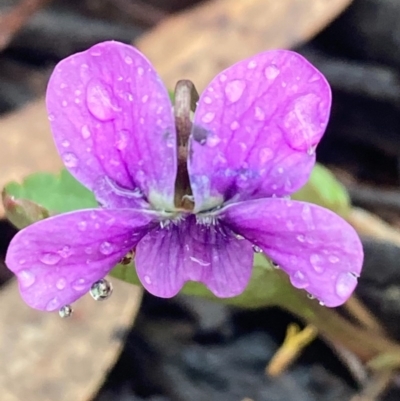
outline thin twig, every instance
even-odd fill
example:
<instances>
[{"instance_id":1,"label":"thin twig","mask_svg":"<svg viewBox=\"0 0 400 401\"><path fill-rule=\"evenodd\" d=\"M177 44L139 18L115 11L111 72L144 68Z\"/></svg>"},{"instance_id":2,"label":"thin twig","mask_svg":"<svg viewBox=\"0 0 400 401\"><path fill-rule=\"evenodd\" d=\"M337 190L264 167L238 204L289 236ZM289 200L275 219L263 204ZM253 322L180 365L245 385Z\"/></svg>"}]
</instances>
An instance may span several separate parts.
<instances>
[{"instance_id":1,"label":"thin twig","mask_svg":"<svg viewBox=\"0 0 400 401\"><path fill-rule=\"evenodd\" d=\"M388 386L392 380L396 372L390 371L384 371L375 374L367 383L360 393L353 397L352 397L350 401L378 401L383 393L385 392Z\"/></svg>"},{"instance_id":2,"label":"thin twig","mask_svg":"<svg viewBox=\"0 0 400 401\"><path fill-rule=\"evenodd\" d=\"M39 10L52 0L23 0L9 12L4 15L0 15L0 51L4 50L8 45L16 33L23 27L26 22L35 12Z\"/></svg>"}]
</instances>

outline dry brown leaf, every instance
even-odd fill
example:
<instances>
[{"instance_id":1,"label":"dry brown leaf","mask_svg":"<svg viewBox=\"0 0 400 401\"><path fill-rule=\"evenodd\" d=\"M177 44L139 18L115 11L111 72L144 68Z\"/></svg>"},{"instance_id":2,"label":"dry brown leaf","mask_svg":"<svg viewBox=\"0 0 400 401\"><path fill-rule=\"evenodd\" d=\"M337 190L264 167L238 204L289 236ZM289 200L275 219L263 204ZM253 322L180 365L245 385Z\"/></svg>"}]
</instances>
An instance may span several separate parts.
<instances>
[{"instance_id":1,"label":"dry brown leaf","mask_svg":"<svg viewBox=\"0 0 400 401\"><path fill-rule=\"evenodd\" d=\"M275 48L290 48L308 40L322 29L350 4L350 0L215 0L205 2L193 8L166 19L157 27L139 39L136 44L154 64L168 87L172 89L179 79L191 79L199 90L203 89L206 85L219 71L240 60L264 50Z\"/></svg>"},{"instance_id":2,"label":"dry brown leaf","mask_svg":"<svg viewBox=\"0 0 400 401\"><path fill-rule=\"evenodd\" d=\"M114 363L120 352L124 335L131 326L139 306L142 292L138 287L114 280L114 292L111 298L103 302L96 302L89 296L84 297L75 304L75 312L69 319L61 319L58 314L35 311L24 304L20 297L16 282L13 281L0 290L0 320L1 324L0 335L0 384L2 401L88 401L95 395L103 381L106 373Z\"/></svg>"}]
</instances>

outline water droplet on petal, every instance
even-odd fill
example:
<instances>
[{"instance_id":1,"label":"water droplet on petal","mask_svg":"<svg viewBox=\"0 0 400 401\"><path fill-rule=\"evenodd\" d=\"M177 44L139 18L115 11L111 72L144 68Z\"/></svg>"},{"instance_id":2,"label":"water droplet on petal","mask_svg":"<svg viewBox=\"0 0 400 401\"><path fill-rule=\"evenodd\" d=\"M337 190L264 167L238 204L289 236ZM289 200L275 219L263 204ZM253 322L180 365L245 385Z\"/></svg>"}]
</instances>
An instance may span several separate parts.
<instances>
[{"instance_id":1,"label":"water droplet on petal","mask_svg":"<svg viewBox=\"0 0 400 401\"><path fill-rule=\"evenodd\" d=\"M68 102L65 100L62 101L62 106L65 107L69 106L68 105Z\"/></svg>"},{"instance_id":2,"label":"water droplet on petal","mask_svg":"<svg viewBox=\"0 0 400 401\"><path fill-rule=\"evenodd\" d=\"M88 139L91 135L91 133L88 126L87 125L83 125L81 129L81 135L83 139Z\"/></svg>"},{"instance_id":3,"label":"water droplet on petal","mask_svg":"<svg viewBox=\"0 0 400 401\"><path fill-rule=\"evenodd\" d=\"M67 282L65 278L59 278L61 279L57 280L56 284L56 288L59 290L61 290L65 289Z\"/></svg>"},{"instance_id":4,"label":"water droplet on petal","mask_svg":"<svg viewBox=\"0 0 400 401\"><path fill-rule=\"evenodd\" d=\"M59 316L62 318L67 318L71 316L73 312L73 310L71 306L69 305L65 305L59 309Z\"/></svg>"},{"instance_id":5,"label":"water droplet on petal","mask_svg":"<svg viewBox=\"0 0 400 401\"><path fill-rule=\"evenodd\" d=\"M143 96L142 95L141 101L142 99L142 103L146 103L148 101L149 97L147 94Z\"/></svg>"},{"instance_id":6,"label":"water droplet on petal","mask_svg":"<svg viewBox=\"0 0 400 401\"><path fill-rule=\"evenodd\" d=\"M53 114L49 114L48 116L48 120L50 121L54 121L55 120L55 116Z\"/></svg>"},{"instance_id":7,"label":"water droplet on petal","mask_svg":"<svg viewBox=\"0 0 400 401\"><path fill-rule=\"evenodd\" d=\"M227 80L227 76L225 74L221 74L219 78L221 82L225 82Z\"/></svg>"},{"instance_id":8,"label":"water droplet on petal","mask_svg":"<svg viewBox=\"0 0 400 401\"><path fill-rule=\"evenodd\" d=\"M295 273L290 276L290 278L291 282L294 287L302 289L307 287L309 286L309 282L307 277L304 273L300 271L296 271Z\"/></svg>"},{"instance_id":9,"label":"water droplet on petal","mask_svg":"<svg viewBox=\"0 0 400 401\"><path fill-rule=\"evenodd\" d=\"M246 86L246 84L244 80L234 80L229 82L228 82L225 87L225 93L229 101L233 102L232 103L236 102L241 98L243 93Z\"/></svg>"},{"instance_id":10,"label":"water droplet on petal","mask_svg":"<svg viewBox=\"0 0 400 401\"><path fill-rule=\"evenodd\" d=\"M109 255L113 252L114 248L114 247L110 242L104 241L106 242L101 243L100 248L100 253L102 253L104 255Z\"/></svg>"},{"instance_id":11,"label":"water droplet on petal","mask_svg":"<svg viewBox=\"0 0 400 401\"><path fill-rule=\"evenodd\" d=\"M321 264L323 264L323 260L321 256L315 253L310 255L310 262L315 272L319 274L322 274L325 270L324 266Z\"/></svg>"},{"instance_id":12,"label":"water droplet on petal","mask_svg":"<svg viewBox=\"0 0 400 401\"><path fill-rule=\"evenodd\" d=\"M137 71L139 76L143 76L144 72L144 71L143 67L140 67L140 65L137 69Z\"/></svg>"},{"instance_id":13,"label":"water droplet on petal","mask_svg":"<svg viewBox=\"0 0 400 401\"><path fill-rule=\"evenodd\" d=\"M72 254L70 246L64 246L59 252L58 250L58 254L63 258L67 258Z\"/></svg>"},{"instance_id":14,"label":"water droplet on petal","mask_svg":"<svg viewBox=\"0 0 400 401\"><path fill-rule=\"evenodd\" d=\"M254 118L259 121L264 121L265 117L265 113L264 112L260 107L256 106L254 110Z\"/></svg>"},{"instance_id":15,"label":"water droplet on petal","mask_svg":"<svg viewBox=\"0 0 400 401\"><path fill-rule=\"evenodd\" d=\"M73 153L66 153L62 155L63 160L66 167L71 168L77 167L79 161L75 154Z\"/></svg>"},{"instance_id":16,"label":"water droplet on petal","mask_svg":"<svg viewBox=\"0 0 400 401\"><path fill-rule=\"evenodd\" d=\"M235 238L238 240L242 240L245 238L243 236L239 234L235 234Z\"/></svg>"},{"instance_id":17,"label":"water droplet on petal","mask_svg":"<svg viewBox=\"0 0 400 401\"><path fill-rule=\"evenodd\" d=\"M271 261L272 266L276 269L280 269L280 265L274 261Z\"/></svg>"},{"instance_id":18,"label":"water droplet on petal","mask_svg":"<svg viewBox=\"0 0 400 401\"><path fill-rule=\"evenodd\" d=\"M233 121L230 125L231 130L237 130L240 126L240 125L237 121Z\"/></svg>"},{"instance_id":19,"label":"water droplet on petal","mask_svg":"<svg viewBox=\"0 0 400 401\"><path fill-rule=\"evenodd\" d=\"M50 312L55 310L59 308L60 306L60 300L59 302L58 298L53 298L47 303L46 308L45 306L46 311Z\"/></svg>"},{"instance_id":20,"label":"water droplet on petal","mask_svg":"<svg viewBox=\"0 0 400 401\"><path fill-rule=\"evenodd\" d=\"M319 305L321 306L325 306L325 303L323 301L319 301Z\"/></svg>"},{"instance_id":21,"label":"water droplet on petal","mask_svg":"<svg viewBox=\"0 0 400 401\"><path fill-rule=\"evenodd\" d=\"M265 68L264 73L266 78L272 80L276 78L280 73L280 71L278 67L276 65L272 64Z\"/></svg>"},{"instance_id":22,"label":"water droplet on petal","mask_svg":"<svg viewBox=\"0 0 400 401\"><path fill-rule=\"evenodd\" d=\"M79 279L78 279L72 283L72 288L76 291L80 292L87 289L87 282L85 279L81 278Z\"/></svg>"},{"instance_id":23,"label":"water droplet on petal","mask_svg":"<svg viewBox=\"0 0 400 401\"><path fill-rule=\"evenodd\" d=\"M130 65L131 63L132 65L133 61L131 57L127 56L124 58L126 64Z\"/></svg>"},{"instance_id":24,"label":"water droplet on petal","mask_svg":"<svg viewBox=\"0 0 400 401\"><path fill-rule=\"evenodd\" d=\"M70 142L68 140L64 140L61 142L62 146L66 148L70 146Z\"/></svg>"},{"instance_id":25,"label":"water droplet on petal","mask_svg":"<svg viewBox=\"0 0 400 401\"><path fill-rule=\"evenodd\" d=\"M263 252L261 248L259 246L255 245L252 246L254 253L261 253Z\"/></svg>"},{"instance_id":26,"label":"water droplet on petal","mask_svg":"<svg viewBox=\"0 0 400 401\"><path fill-rule=\"evenodd\" d=\"M299 242L304 243L305 241L305 236L300 234L301 235L297 235L297 237L296 237Z\"/></svg>"},{"instance_id":27,"label":"water droplet on petal","mask_svg":"<svg viewBox=\"0 0 400 401\"><path fill-rule=\"evenodd\" d=\"M54 265L58 263L61 259L61 256L57 254L53 253L45 253L40 257L40 261L45 264L48 265Z\"/></svg>"},{"instance_id":28,"label":"water droplet on petal","mask_svg":"<svg viewBox=\"0 0 400 401\"><path fill-rule=\"evenodd\" d=\"M204 103L206 104L210 104L212 103L212 99L210 97L206 96L205 98L204 96Z\"/></svg>"},{"instance_id":29,"label":"water droplet on petal","mask_svg":"<svg viewBox=\"0 0 400 401\"><path fill-rule=\"evenodd\" d=\"M85 231L87 227L87 222L85 221L80 221L78 224L78 230L81 231Z\"/></svg>"},{"instance_id":30,"label":"water droplet on petal","mask_svg":"<svg viewBox=\"0 0 400 401\"><path fill-rule=\"evenodd\" d=\"M346 299L351 295L354 290L356 286L358 281L356 276L350 273L346 272L343 272L338 275L336 282L336 288L335 286L336 294L342 299Z\"/></svg>"},{"instance_id":31,"label":"water droplet on petal","mask_svg":"<svg viewBox=\"0 0 400 401\"><path fill-rule=\"evenodd\" d=\"M257 62L255 60L251 60L251 62L250 60L247 66L249 69L253 69L257 66Z\"/></svg>"},{"instance_id":32,"label":"water droplet on petal","mask_svg":"<svg viewBox=\"0 0 400 401\"><path fill-rule=\"evenodd\" d=\"M91 114L96 118L101 121L107 121L112 120L115 116L118 109L114 102L116 101L111 92L111 89L99 80L95 79L92 79L87 86L86 96L87 106Z\"/></svg>"},{"instance_id":33,"label":"water droplet on petal","mask_svg":"<svg viewBox=\"0 0 400 401\"><path fill-rule=\"evenodd\" d=\"M307 151L312 153L315 146L318 142L323 132L323 127L319 124L326 119L326 115L320 115L321 103L321 98L314 93L311 93L297 97L289 107L286 116L284 116L283 121L284 128L283 132L288 145L297 150Z\"/></svg>"},{"instance_id":34,"label":"water droplet on petal","mask_svg":"<svg viewBox=\"0 0 400 401\"><path fill-rule=\"evenodd\" d=\"M129 135L129 131L125 130L122 130L118 132L118 138L116 142L116 145L117 149L122 150L123 150L127 147L128 143Z\"/></svg>"},{"instance_id":35,"label":"water droplet on petal","mask_svg":"<svg viewBox=\"0 0 400 401\"><path fill-rule=\"evenodd\" d=\"M145 283L150 285L152 282L151 278L149 277L151 276L145 275L144 278Z\"/></svg>"},{"instance_id":36,"label":"water droplet on petal","mask_svg":"<svg viewBox=\"0 0 400 401\"><path fill-rule=\"evenodd\" d=\"M339 262L341 260L336 256L333 255L329 256L328 260L333 264L335 264Z\"/></svg>"},{"instance_id":37,"label":"water droplet on petal","mask_svg":"<svg viewBox=\"0 0 400 401\"><path fill-rule=\"evenodd\" d=\"M258 154L259 158L259 163L262 165L264 165L273 158L274 154L272 150L270 148L264 147L266 148L261 148Z\"/></svg>"},{"instance_id":38,"label":"water droplet on petal","mask_svg":"<svg viewBox=\"0 0 400 401\"><path fill-rule=\"evenodd\" d=\"M109 281L105 279L101 279L92 285L90 290L90 294L94 300L98 301L102 301L108 299L111 295L113 291L113 289L112 285Z\"/></svg>"},{"instance_id":39,"label":"water droplet on petal","mask_svg":"<svg viewBox=\"0 0 400 401\"><path fill-rule=\"evenodd\" d=\"M215 116L215 113L211 112L209 112L203 115L202 120L204 123L208 123L212 122Z\"/></svg>"},{"instance_id":40,"label":"water droplet on petal","mask_svg":"<svg viewBox=\"0 0 400 401\"><path fill-rule=\"evenodd\" d=\"M21 270L18 274L18 276L19 282L22 287L27 288L33 285L35 282L36 281L35 276L31 271L25 270Z\"/></svg>"},{"instance_id":41,"label":"water droplet on petal","mask_svg":"<svg viewBox=\"0 0 400 401\"><path fill-rule=\"evenodd\" d=\"M307 299L308 298L312 300L315 299L315 296L311 295L313 294L308 293L307 295Z\"/></svg>"}]
</instances>

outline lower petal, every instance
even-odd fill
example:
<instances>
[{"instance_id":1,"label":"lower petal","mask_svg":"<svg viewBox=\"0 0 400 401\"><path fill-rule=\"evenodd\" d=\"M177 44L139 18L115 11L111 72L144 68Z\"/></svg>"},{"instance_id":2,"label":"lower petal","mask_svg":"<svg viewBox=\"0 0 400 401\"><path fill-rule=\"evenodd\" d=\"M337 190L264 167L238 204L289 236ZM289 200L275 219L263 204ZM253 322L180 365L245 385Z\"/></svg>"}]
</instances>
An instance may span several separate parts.
<instances>
[{"instance_id":1,"label":"lower petal","mask_svg":"<svg viewBox=\"0 0 400 401\"><path fill-rule=\"evenodd\" d=\"M236 204L228 207L222 213L225 222L231 229L240 234L259 247L290 276L290 280L295 287L304 289L327 306L334 307L343 304L351 295L357 284L357 278L362 270L363 255L362 244L356 232L345 220L328 210L316 205L284 199L261 199Z\"/></svg>"},{"instance_id":2,"label":"lower petal","mask_svg":"<svg viewBox=\"0 0 400 401\"><path fill-rule=\"evenodd\" d=\"M194 216L190 216L183 221L176 224L172 222L165 228L160 227L147 234L139 243L136 249L135 263L139 278L146 289L154 295L167 298L177 294L186 281L195 281L204 283L216 296L223 298L239 295L246 287L250 278L253 261L253 253L252 246L248 241L236 237L232 231L220 224L210 225L199 224Z\"/></svg>"},{"instance_id":3,"label":"lower petal","mask_svg":"<svg viewBox=\"0 0 400 401\"><path fill-rule=\"evenodd\" d=\"M139 211L125 209L115 210L92 209L78 211L55 216L38 222L20 231L11 242L6 255L6 264L17 276L22 297L28 305L37 309L49 311L55 310L78 299L89 291L93 283L105 276L126 253L130 251L147 232L154 219L152 215Z\"/></svg>"}]
</instances>

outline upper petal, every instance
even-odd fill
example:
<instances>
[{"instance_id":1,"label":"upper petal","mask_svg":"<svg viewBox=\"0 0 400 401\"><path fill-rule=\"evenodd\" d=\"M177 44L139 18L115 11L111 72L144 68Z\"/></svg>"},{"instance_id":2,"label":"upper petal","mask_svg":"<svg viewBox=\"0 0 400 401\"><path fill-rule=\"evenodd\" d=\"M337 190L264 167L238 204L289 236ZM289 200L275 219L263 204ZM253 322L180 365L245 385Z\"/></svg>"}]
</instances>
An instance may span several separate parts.
<instances>
[{"instance_id":1,"label":"upper petal","mask_svg":"<svg viewBox=\"0 0 400 401\"><path fill-rule=\"evenodd\" d=\"M332 212L317 205L282 199L261 199L241 203L229 206L223 213L224 221L234 230L258 246L289 275L293 285L298 288L303 288L326 305L332 307L343 304L350 296L356 286L358 277L362 269L363 255L362 245L356 232L347 222Z\"/></svg>"},{"instance_id":2,"label":"upper petal","mask_svg":"<svg viewBox=\"0 0 400 401\"><path fill-rule=\"evenodd\" d=\"M151 293L160 297L171 297L177 294L186 281L195 281L204 283L217 297L231 297L240 294L246 287L250 278L253 261L253 254L252 245L244 239L237 239L231 230L218 224L208 226L196 223L196 216L189 216L183 221L177 224L172 223L163 228L160 227L148 233L139 243L136 249L135 262L138 275L144 287Z\"/></svg>"},{"instance_id":3,"label":"upper petal","mask_svg":"<svg viewBox=\"0 0 400 401\"><path fill-rule=\"evenodd\" d=\"M72 55L59 63L56 67L49 81L46 100L52 130L57 147L65 165L75 177L95 193L100 202L110 207L115 206L111 189L120 187L134 192L137 196L130 198L134 205L143 193L145 198L163 208L173 207L174 188L176 173L176 133L171 103L166 89L149 61L137 50L131 46L116 42L105 42L96 45L86 51Z\"/></svg>"},{"instance_id":4,"label":"upper petal","mask_svg":"<svg viewBox=\"0 0 400 401\"><path fill-rule=\"evenodd\" d=\"M18 232L11 242L6 255L6 264L17 276L22 297L28 305L37 309L51 311L59 308L76 300L89 291L92 284L103 277L132 249L148 230L154 218L151 214L132 210L114 210L88 209L55 216L38 222Z\"/></svg>"},{"instance_id":5,"label":"upper petal","mask_svg":"<svg viewBox=\"0 0 400 401\"><path fill-rule=\"evenodd\" d=\"M301 187L307 180L315 161L314 151L326 128L330 112L331 94L329 85L321 73L299 54L284 50L265 52L238 63L216 76L203 93L195 113L192 134L190 141L191 155L187 165L197 210L205 210L232 198L241 200L289 194Z\"/></svg>"}]
</instances>

